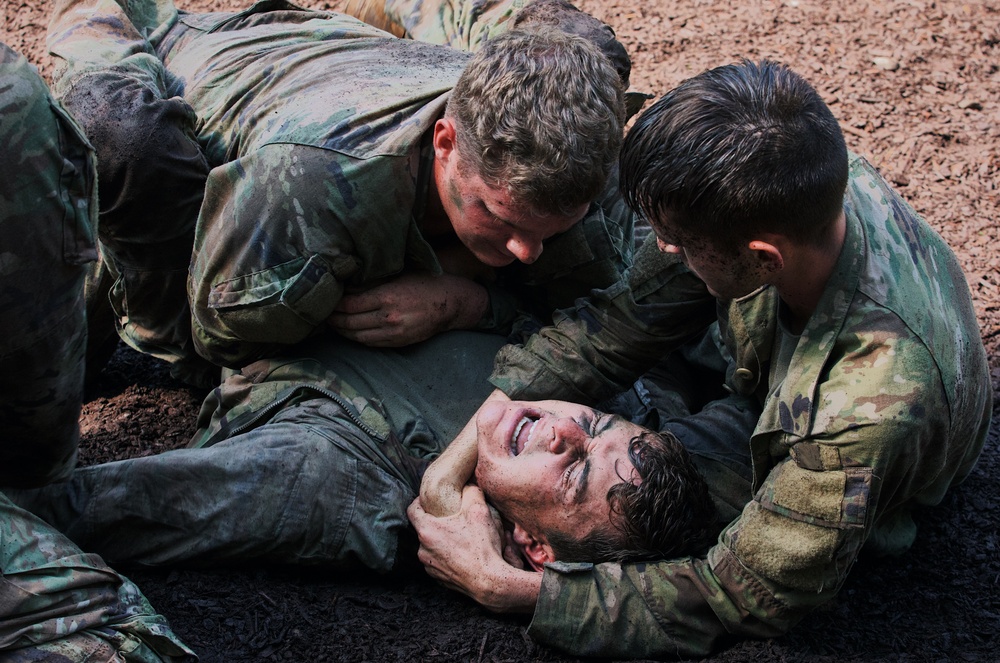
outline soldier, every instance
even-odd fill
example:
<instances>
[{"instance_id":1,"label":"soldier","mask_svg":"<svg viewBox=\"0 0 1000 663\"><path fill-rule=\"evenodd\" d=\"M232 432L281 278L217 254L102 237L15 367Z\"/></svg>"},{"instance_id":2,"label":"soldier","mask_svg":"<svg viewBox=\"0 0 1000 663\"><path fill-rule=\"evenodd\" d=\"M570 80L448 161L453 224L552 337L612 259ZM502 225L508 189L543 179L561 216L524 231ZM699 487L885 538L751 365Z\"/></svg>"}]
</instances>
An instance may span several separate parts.
<instances>
[{"instance_id":1,"label":"soldier","mask_svg":"<svg viewBox=\"0 0 1000 663\"><path fill-rule=\"evenodd\" d=\"M487 378L502 335L455 330L403 349L373 348L337 338L315 338L279 358L260 360L232 373L205 401L192 447L77 469L66 482L36 490L10 491L10 499L45 519L85 549L100 553L110 562L148 566L261 562L386 571L415 566L416 542L406 516L428 462L439 454L490 392ZM572 560L633 558L694 552L718 532L716 496L711 496L699 471L714 459L691 457L674 437L656 435L624 419L565 402L501 404L481 416L471 458L466 451L437 482L458 493L472 474L499 510L519 559L539 565L555 556Z\"/></svg>"},{"instance_id":2,"label":"soldier","mask_svg":"<svg viewBox=\"0 0 1000 663\"><path fill-rule=\"evenodd\" d=\"M345 15L308 11L283 3L261 3L240 14L186 14L165 0L128 3L128 12L112 0L68 0L57 4L49 31L49 48L60 62L53 87L99 149L102 252L115 279L110 298L122 337L132 346L176 363L176 372L196 382L193 349L216 365L239 367L329 328L365 344L400 346L455 327L506 332L521 309L543 317L593 287L611 284L630 262L632 221L609 180L622 135L623 94L617 72L590 41L554 30L502 35L490 40L474 55L389 36Z\"/></svg>"},{"instance_id":3,"label":"soldier","mask_svg":"<svg viewBox=\"0 0 1000 663\"><path fill-rule=\"evenodd\" d=\"M3 175L0 179L0 298L2 305L0 345L0 426L4 432L0 446L0 487L43 485L69 476L75 465L83 387L85 343L84 292L86 264L96 258L93 234L96 215L94 152L73 120L54 102L39 75L24 58L0 43L0 146ZM0 492L0 653L4 661L81 661L86 660L179 661L194 657L131 582L110 569L99 556L85 553L39 518L17 507Z\"/></svg>"},{"instance_id":4,"label":"soldier","mask_svg":"<svg viewBox=\"0 0 1000 663\"><path fill-rule=\"evenodd\" d=\"M732 360L725 384L732 392L757 398L764 408L749 442L754 478L743 508L705 556L640 564L552 564L542 574L513 569L502 560L475 492L464 495L460 514L443 520L425 515L417 502L410 509L428 572L496 610L535 611L528 632L539 640L580 655L701 657L740 637L770 637L784 633L813 608L835 597L862 548L878 555L904 552L915 538L914 508L935 504L971 471L989 430L992 402L987 362L965 278L952 251L863 158L849 154L833 115L809 83L783 66L768 61L725 66L702 73L667 94L640 117L626 139L621 159L623 189L631 207L650 220L657 238L640 249L630 279L598 294L521 346L500 351L491 381L514 399L555 397L584 402L610 394L686 337L692 316L711 321L690 288L699 280L718 301L718 331Z\"/></svg>"}]
</instances>

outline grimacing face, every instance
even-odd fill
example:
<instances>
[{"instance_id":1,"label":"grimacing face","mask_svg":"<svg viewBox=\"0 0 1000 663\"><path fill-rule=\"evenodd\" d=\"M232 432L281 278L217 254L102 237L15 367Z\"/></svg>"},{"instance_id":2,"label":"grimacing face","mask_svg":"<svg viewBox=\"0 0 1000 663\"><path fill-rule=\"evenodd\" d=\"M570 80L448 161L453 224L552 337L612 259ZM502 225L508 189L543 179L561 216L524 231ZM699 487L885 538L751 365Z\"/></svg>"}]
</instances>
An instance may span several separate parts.
<instances>
[{"instance_id":1,"label":"grimacing face","mask_svg":"<svg viewBox=\"0 0 1000 663\"><path fill-rule=\"evenodd\" d=\"M626 480L635 480L635 470L628 456L630 441L645 430L619 417L605 414L581 405L559 401L534 402L490 402L480 410L476 421L479 457L476 472L477 482L488 498L505 517L541 541L547 541L547 533L556 531L577 538L610 524L610 509L607 499L609 488Z\"/></svg>"}]
</instances>

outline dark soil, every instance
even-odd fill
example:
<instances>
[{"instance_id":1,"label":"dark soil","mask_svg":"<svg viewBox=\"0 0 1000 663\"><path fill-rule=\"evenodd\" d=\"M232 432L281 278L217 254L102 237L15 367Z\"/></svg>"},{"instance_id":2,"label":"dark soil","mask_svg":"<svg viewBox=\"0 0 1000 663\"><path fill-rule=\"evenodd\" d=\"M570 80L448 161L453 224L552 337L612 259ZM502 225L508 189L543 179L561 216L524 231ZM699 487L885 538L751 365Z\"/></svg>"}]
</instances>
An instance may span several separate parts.
<instances>
[{"instance_id":1,"label":"dark soil","mask_svg":"<svg viewBox=\"0 0 1000 663\"><path fill-rule=\"evenodd\" d=\"M869 157L955 249L966 271L997 386L1000 379L1000 230L996 219L1000 168L1000 1L954 2L903 0L824 2L817 0L740 0L736 5L705 0L581 0L578 5L612 24L634 57L633 86L657 94L700 70L739 59L769 57L783 61L813 80L840 120L853 150ZM393 578L358 575L343 579L312 569L141 570L124 569L206 662L281 661L574 661L527 639L524 619L497 617L428 580L420 570ZM1000 622L1000 501L995 487L1000 476L1000 412L995 407L994 426L976 471L938 506L920 514L920 534L914 547L899 559L859 561L838 598L812 614L789 635L775 640L739 642L709 661L998 661ZM173 382L159 362L121 347L99 378L82 414L81 461L86 464L156 452L185 445L204 394ZM1 40L26 55L47 76L52 66L41 42L51 3L41 0L5 0L0 6ZM244 0L180 0L181 7L199 11L244 7ZM340 2L305 2L309 7L336 8Z\"/></svg>"}]
</instances>

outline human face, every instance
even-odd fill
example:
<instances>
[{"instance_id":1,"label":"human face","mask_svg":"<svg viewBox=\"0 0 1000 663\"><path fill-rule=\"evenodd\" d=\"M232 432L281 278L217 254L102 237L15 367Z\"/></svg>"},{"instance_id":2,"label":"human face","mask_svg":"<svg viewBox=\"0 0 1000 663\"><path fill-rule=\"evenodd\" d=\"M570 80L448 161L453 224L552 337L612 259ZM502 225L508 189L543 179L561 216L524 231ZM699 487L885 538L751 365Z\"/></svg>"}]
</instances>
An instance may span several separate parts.
<instances>
[{"instance_id":1,"label":"human face","mask_svg":"<svg viewBox=\"0 0 1000 663\"><path fill-rule=\"evenodd\" d=\"M644 430L618 417L604 414L580 405L558 401L524 402L488 402L477 416L478 457L476 481L488 498L505 517L544 542L552 532L559 532L576 539L610 524L610 509L606 496L613 485L637 478L628 454L629 442Z\"/></svg>"},{"instance_id":2,"label":"human face","mask_svg":"<svg viewBox=\"0 0 1000 663\"><path fill-rule=\"evenodd\" d=\"M536 213L530 206L516 200L506 188L489 185L476 173L464 164L457 151L453 127L447 119L439 120L435 132L435 179L442 206L458 239L483 263L492 267L507 266L516 260L530 264L542 254L544 240L568 230L583 218L590 205L582 205L568 215Z\"/></svg>"},{"instance_id":3,"label":"human face","mask_svg":"<svg viewBox=\"0 0 1000 663\"><path fill-rule=\"evenodd\" d=\"M730 300L739 298L754 291L764 283L764 275L752 252L745 246L724 249L719 247L708 238L683 231L670 222L670 214L662 213L651 225L656 235L659 250L664 253L678 255L689 269L704 282L709 292L715 297L722 300Z\"/></svg>"}]
</instances>

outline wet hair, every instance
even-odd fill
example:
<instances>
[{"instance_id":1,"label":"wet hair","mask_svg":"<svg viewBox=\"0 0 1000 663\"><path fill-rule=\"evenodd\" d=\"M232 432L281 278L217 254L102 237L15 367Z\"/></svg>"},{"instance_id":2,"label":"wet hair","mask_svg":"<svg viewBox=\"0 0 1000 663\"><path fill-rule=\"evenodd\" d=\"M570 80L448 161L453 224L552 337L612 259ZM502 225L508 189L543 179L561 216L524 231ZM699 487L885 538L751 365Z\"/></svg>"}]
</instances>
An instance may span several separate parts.
<instances>
[{"instance_id":1,"label":"wet hair","mask_svg":"<svg viewBox=\"0 0 1000 663\"><path fill-rule=\"evenodd\" d=\"M578 35L587 39L595 44L609 60L616 70L622 83L622 89L627 90L630 84L631 60L623 45L617 40L615 32L611 27L587 13L580 11L577 7L566 0L532 0L514 15L511 28L525 30L541 24L555 26L565 32Z\"/></svg>"},{"instance_id":2,"label":"wet hair","mask_svg":"<svg viewBox=\"0 0 1000 663\"><path fill-rule=\"evenodd\" d=\"M475 171L488 185L507 189L514 200L542 214L568 215L594 200L604 190L610 172L615 165L622 138L624 118L623 93L617 72L600 50L588 40L544 25L527 30L514 30L488 40L463 71L449 99L446 115L455 121L460 164Z\"/></svg>"},{"instance_id":3,"label":"wet hair","mask_svg":"<svg viewBox=\"0 0 1000 663\"><path fill-rule=\"evenodd\" d=\"M607 494L611 518L608 526L598 528L578 539L560 532L546 532L547 540L559 561L620 562L676 558L701 552L717 536L719 529L715 507L704 479L695 466L688 452L674 435L668 432L657 433L648 430L630 440L628 452L629 458L641 480L636 482L625 481L612 487Z\"/></svg>"},{"instance_id":4,"label":"wet hair","mask_svg":"<svg viewBox=\"0 0 1000 663\"><path fill-rule=\"evenodd\" d=\"M766 60L756 63L746 60L700 73L666 94L639 117L624 142L620 161L622 191L628 205L647 218L656 230L658 218L665 217L682 234L705 238L718 246L730 246L750 239L757 232L773 232L804 243L818 244L841 210L848 176L848 155L842 133L832 113L812 86L785 66Z\"/></svg>"}]
</instances>

